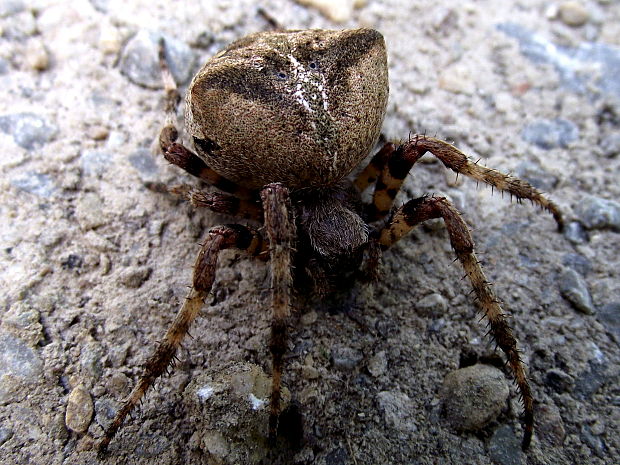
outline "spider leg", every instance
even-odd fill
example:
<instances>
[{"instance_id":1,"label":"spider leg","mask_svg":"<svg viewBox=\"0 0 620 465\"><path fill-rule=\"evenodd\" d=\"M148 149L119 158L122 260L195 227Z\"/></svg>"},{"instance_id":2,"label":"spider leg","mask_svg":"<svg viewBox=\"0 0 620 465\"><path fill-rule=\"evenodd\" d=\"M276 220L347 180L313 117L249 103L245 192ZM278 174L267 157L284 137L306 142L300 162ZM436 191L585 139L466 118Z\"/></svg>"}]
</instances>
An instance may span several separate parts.
<instances>
[{"instance_id":1,"label":"spider leg","mask_svg":"<svg viewBox=\"0 0 620 465\"><path fill-rule=\"evenodd\" d=\"M387 161L397 147L393 143L387 142L373 157L370 162L362 172L357 177L354 182L355 187L357 188L359 192L363 192L368 187L376 182L380 174L383 170Z\"/></svg>"},{"instance_id":2,"label":"spider leg","mask_svg":"<svg viewBox=\"0 0 620 465\"><path fill-rule=\"evenodd\" d=\"M246 251L252 256L256 256L266 251L266 246L261 236L258 232L240 225L226 225L212 228L196 259L193 275L193 283L188 295L170 327L154 353L146 363L143 374L107 429L97 447L100 452L104 451L122 424L125 418L135 407L140 401L148 389L163 372L168 368L174 357L176 352L194 319L198 316L201 309L214 281L218 255L220 251L229 248L236 248Z\"/></svg>"},{"instance_id":3,"label":"spider leg","mask_svg":"<svg viewBox=\"0 0 620 465\"><path fill-rule=\"evenodd\" d=\"M523 451L529 447L533 431L533 397L517 347L517 343L508 324L507 319L500 305L500 301L494 293L486 277L474 252L474 244L468 228L459 213L446 198L439 197L423 197L409 201L396 211L388 225L379 232L378 242L383 250L387 249L411 230L414 226L432 218L443 218L450 238L451 244L469 279L475 292L479 306L488 320L490 327L490 333L507 357L508 363L513 373L523 401L524 411L524 435L522 443Z\"/></svg>"},{"instance_id":4,"label":"spider leg","mask_svg":"<svg viewBox=\"0 0 620 465\"><path fill-rule=\"evenodd\" d=\"M166 160L218 189L231 193L240 198L249 199L256 197L254 191L244 188L225 178L212 169L197 155L183 145L177 142L179 134L175 124L177 107L181 99L175 82L168 65L165 55L165 44L162 38L159 44L159 58L165 94L164 100L165 122L159 137L159 144Z\"/></svg>"},{"instance_id":5,"label":"spider leg","mask_svg":"<svg viewBox=\"0 0 620 465\"><path fill-rule=\"evenodd\" d=\"M272 445L275 441L280 411L281 382L287 338L287 320L291 311L290 299L292 282L291 267L292 260L291 256L295 239L296 233L289 196L288 189L281 184L276 183L267 185L261 192L264 212L264 222L269 243L273 317L271 328L270 350L272 354L273 372L271 397L270 402L269 439Z\"/></svg>"},{"instance_id":6,"label":"spider leg","mask_svg":"<svg viewBox=\"0 0 620 465\"><path fill-rule=\"evenodd\" d=\"M385 217L392 207L394 199L413 164L425 153L429 152L435 156L449 169L490 185L499 190L507 192L519 199L528 199L550 212L553 216L560 230L564 227L562 215L558 207L535 188L525 181L517 178L483 166L473 162L464 154L451 144L438 139L421 135L414 135L408 142L400 146L390 154L377 180L371 208L371 221Z\"/></svg>"},{"instance_id":7,"label":"spider leg","mask_svg":"<svg viewBox=\"0 0 620 465\"><path fill-rule=\"evenodd\" d=\"M164 183L150 182L145 185L156 192L169 193L188 201L194 208L206 208L215 212L251 220L262 221L263 214L261 206L252 200L240 198L233 195L225 194L217 192L207 192L195 187L185 184L168 187Z\"/></svg>"}]
</instances>

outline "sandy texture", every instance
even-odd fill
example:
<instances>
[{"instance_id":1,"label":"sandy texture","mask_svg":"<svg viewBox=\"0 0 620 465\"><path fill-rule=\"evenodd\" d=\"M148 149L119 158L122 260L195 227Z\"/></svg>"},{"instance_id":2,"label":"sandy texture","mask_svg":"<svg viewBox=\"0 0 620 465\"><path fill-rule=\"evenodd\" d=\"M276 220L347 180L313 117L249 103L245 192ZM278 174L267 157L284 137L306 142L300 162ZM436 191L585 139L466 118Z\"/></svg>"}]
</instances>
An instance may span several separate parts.
<instances>
[{"instance_id":1,"label":"sandy texture","mask_svg":"<svg viewBox=\"0 0 620 465\"><path fill-rule=\"evenodd\" d=\"M382 281L359 288L347 302L329 308L298 309L284 381L304 417L304 443L273 462L329 464L535 464L620 463L619 341L620 285L620 182L620 3L609 1L367 1L340 8L336 25L316 10L285 0L262 1L262 7L287 28L371 26L384 33L390 54L390 101L383 132L389 139L405 139L410 132L425 132L452 141L473 158L536 183L560 205L570 223L567 235L557 233L552 219L529 205L518 205L480 185L447 172L440 163L420 163L408 179L400 201L429 192L450 196L472 227L489 276L511 315L537 401L538 429L529 454L520 453L520 407L513 386L488 425L460 433L444 410L442 385L446 376L459 368L495 360L469 293L440 222L420 228L384 255ZM231 221L145 189L144 181L189 182L189 177L163 161L154 144L161 124L162 95L147 38L163 33L174 46L173 61L176 77L186 81L207 58L232 39L269 27L251 0L189 2L108 0L46 1L0 1L0 385L0 461L4 464L72 464L99 463L90 447L137 378L144 361L164 333L186 291L199 241L211 225ZM269 370L267 275L263 264L251 263L231 252L223 254L212 300L193 329L172 375L161 380L145 401L139 414L125 425L101 463L219 463L215 457L226 445L205 442L204 421L197 421L186 386L205 371L245 360ZM497 406L470 406L495 412Z\"/></svg>"}]
</instances>

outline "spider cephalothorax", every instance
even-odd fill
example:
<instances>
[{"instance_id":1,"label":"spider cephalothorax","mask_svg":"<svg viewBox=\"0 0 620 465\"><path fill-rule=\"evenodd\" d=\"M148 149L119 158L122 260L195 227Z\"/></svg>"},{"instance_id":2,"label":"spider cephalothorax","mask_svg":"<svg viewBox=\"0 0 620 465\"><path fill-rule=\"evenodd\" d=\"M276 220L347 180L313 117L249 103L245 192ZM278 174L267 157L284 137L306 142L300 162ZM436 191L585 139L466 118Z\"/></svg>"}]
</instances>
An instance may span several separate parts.
<instances>
[{"instance_id":1,"label":"spider cephalothorax","mask_svg":"<svg viewBox=\"0 0 620 465\"><path fill-rule=\"evenodd\" d=\"M270 347L273 358L273 380L270 408L269 436L275 438L280 410L280 389L293 284L304 282L321 294L329 293L343 281L350 281L362 267L372 275L381 251L389 248L415 226L431 218L443 218L453 248L472 285L480 308L489 322L490 333L505 354L524 402L524 450L530 444L533 428L533 398L512 331L474 253L472 236L457 210L444 197L419 197L394 210L394 199L411 168L424 153L430 152L450 169L522 199L528 199L552 213L561 228L563 219L557 207L528 183L474 163L452 145L438 139L415 135L402 145L386 143L354 180L347 177L376 144L384 115L388 91L386 50L381 33L368 29L337 31L320 30L258 33L240 39L210 59L192 81L186 96L186 126L194 142L197 155L179 143L175 125L178 94L164 58L164 43L159 49L166 91L167 122L160 135L160 145L167 160L226 193L204 191L185 185L168 189L197 206L255 221L256 228L235 224L211 228L197 258L190 291L175 320L144 369L144 373L101 440L99 448L104 449L145 392L169 366L192 321L197 317L214 281L218 255L222 249L236 248L270 263L273 316ZM372 202L363 205L360 193L373 186Z\"/></svg>"}]
</instances>

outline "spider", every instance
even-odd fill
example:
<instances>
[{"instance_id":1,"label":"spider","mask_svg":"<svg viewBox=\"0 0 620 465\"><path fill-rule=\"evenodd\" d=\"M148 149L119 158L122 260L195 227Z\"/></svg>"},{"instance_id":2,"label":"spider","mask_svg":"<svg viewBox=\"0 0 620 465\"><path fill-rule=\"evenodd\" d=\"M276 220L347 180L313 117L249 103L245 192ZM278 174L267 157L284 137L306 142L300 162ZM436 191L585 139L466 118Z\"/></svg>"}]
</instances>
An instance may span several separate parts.
<instances>
[{"instance_id":1,"label":"spider","mask_svg":"<svg viewBox=\"0 0 620 465\"><path fill-rule=\"evenodd\" d=\"M165 88L165 124L158 139L166 160L219 190L211 193L186 185L163 189L187 199L192 205L252 221L259 227L230 224L211 228L196 259L191 289L172 324L146 365L143 374L102 437L98 448L104 451L124 420L154 382L169 367L193 320L197 317L214 283L219 252L232 247L270 264L272 322L269 347L272 355L272 387L270 399L269 438L275 439L280 412L281 384L293 286L309 286L320 295L328 295L342 284L362 275L375 277L380 255L417 225L432 218L443 218L453 249L473 287L480 309L488 320L491 335L505 354L522 399L524 410L523 450L529 446L533 431L533 397L517 347L505 315L477 259L469 229L454 206L444 197L422 196L395 208L394 199L411 168L427 151L439 159L447 168L548 210L562 229L562 216L557 206L526 182L475 163L449 143L417 134L403 144L385 143L355 180L347 177L377 144L388 98L388 70L385 44L381 33L371 29L341 30L264 31L238 39L209 60L192 80L185 100L185 125L194 142L195 153L179 142L175 121L180 97L165 58L165 44L160 41L159 54ZM364 204L361 194L373 186L372 202Z\"/></svg>"}]
</instances>

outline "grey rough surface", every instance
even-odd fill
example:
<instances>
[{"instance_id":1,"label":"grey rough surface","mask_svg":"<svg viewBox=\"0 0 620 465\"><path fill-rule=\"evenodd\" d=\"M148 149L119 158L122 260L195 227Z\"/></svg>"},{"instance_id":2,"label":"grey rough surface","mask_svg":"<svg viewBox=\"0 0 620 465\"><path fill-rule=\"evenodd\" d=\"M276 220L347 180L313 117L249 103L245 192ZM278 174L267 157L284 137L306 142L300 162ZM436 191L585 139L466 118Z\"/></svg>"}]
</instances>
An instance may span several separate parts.
<instances>
[{"instance_id":1,"label":"grey rough surface","mask_svg":"<svg viewBox=\"0 0 620 465\"><path fill-rule=\"evenodd\" d=\"M271 455L281 453L277 450L269 450L268 441L269 397L271 390L271 378L258 366L247 363L233 362L220 369L206 371L192 380L183 393L188 409L188 414L196 419L195 431L189 442L190 448L212 456L212 460L226 463L242 463L248 465L262 463ZM282 407L285 411L290 401L290 392L285 388L282 394Z\"/></svg>"},{"instance_id":2,"label":"grey rough surface","mask_svg":"<svg viewBox=\"0 0 620 465\"><path fill-rule=\"evenodd\" d=\"M443 409L448 423L455 429L461 431L478 431L497 418L506 405L510 391L508 383L500 369L491 366L482 364L477 364L450 372L446 376L440 393Z\"/></svg>"},{"instance_id":3,"label":"grey rough surface","mask_svg":"<svg viewBox=\"0 0 620 465\"><path fill-rule=\"evenodd\" d=\"M136 85L121 72L120 61L134 35L145 30L171 37L192 53L186 58L193 70L231 40L268 27L251 0L171 3L166 0L0 1L0 309L0 362L0 453L3 464L122 464L212 463L202 447L192 448L190 440L200 427L182 393L190 381L211 368L221 368L231 361L250 361L269 371L269 313L265 266L224 253L211 301L194 327L172 375L161 380L114 441L108 456L99 461L90 448L141 372L141 367L168 326L186 290L198 244L208 227L231 219L192 208L145 189L143 181L188 182L189 178L163 161L154 146L162 120L162 91ZM538 427L531 450L519 460L531 464L620 463L619 348L613 323L620 299L620 238L612 210L606 209L591 223L575 211L590 197L616 202L620 195L620 160L612 146L620 127L620 3L582 0L588 18L578 28L559 18L559 1L369 1L338 25L311 9L287 0L267 0L260 5L287 28L372 26L384 33L390 57L390 100L383 132L390 139L405 139L412 130L451 140L473 158L506 172L540 169L549 192L575 226L568 238L556 232L552 219L528 205L517 205L470 180L446 175L441 163L420 163L409 177L399 201L428 192L448 195L463 209L496 290L510 312L537 401ZM352 319L344 312L315 309L291 329L290 352L284 379L303 415L307 440L289 462L322 464L511 463L521 434L519 401L512 388L507 409L483 430L457 434L441 414L439 394L445 375L459 368L466 346L487 344L484 325L477 323L475 304L449 246L444 227L419 228L383 256L383 280L372 286L359 286ZM606 311L592 315L577 312L560 294L558 278L567 254L580 254L591 265L583 278L595 308ZM94 402L94 416L85 435L67 431L64 418L71 391L82 384ZM547 149L522 139L523 129L539 121L568 121L577 128ZM364 355L348 369L335 369L330 356L335 345ZM440 294L448 304L444 314L417 312L415 304L430 294ZM368 359L384 351L385 370Z\"/></svg>"}]
</instances>

